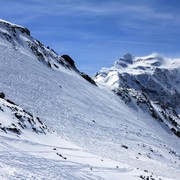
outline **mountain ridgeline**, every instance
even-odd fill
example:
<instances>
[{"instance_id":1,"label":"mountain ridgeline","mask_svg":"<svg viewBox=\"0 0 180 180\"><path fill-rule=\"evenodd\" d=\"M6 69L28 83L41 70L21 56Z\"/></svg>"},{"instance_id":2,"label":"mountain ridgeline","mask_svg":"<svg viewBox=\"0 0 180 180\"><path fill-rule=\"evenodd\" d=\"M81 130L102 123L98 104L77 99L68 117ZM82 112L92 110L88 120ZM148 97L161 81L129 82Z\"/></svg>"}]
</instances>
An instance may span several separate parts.
<instances>
[{"instance_id":1,"label":"mountain ridgeline","mask_svg":"<svg viewBox=\"0 0 180 180\"><path fill-rule=\"evenodd\" d=\"M75 71L85 79L91 83L95 85L96 85L94 81L86 74L82 72L81 72L76 68L74 60L68 55L63 55L59 56L54 50L49 48L49 46L45 46L39 41L31 37L30 31L28 29L21 26L17 25L1 20L0 22L0 26L2 30L0 31L0 35L1 39L6 43L4 44L12 45L12 47L18 51L22 51L27 54L35 56L41 62L45 64L49 67L55 70L56 70L61 66ZM22 49L23 46L23 51Z\"/></svg>"}]
</instances>

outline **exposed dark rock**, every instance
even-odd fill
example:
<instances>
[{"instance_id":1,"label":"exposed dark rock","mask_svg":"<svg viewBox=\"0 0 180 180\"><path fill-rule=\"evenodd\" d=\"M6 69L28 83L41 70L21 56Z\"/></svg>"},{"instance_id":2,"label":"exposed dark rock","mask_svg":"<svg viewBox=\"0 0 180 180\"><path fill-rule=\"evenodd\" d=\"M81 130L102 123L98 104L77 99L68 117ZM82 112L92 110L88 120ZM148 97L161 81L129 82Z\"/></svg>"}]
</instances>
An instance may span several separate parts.
<instances>
[{"instance_id":1,"label":"exposed dark rock","mask_svg":"<svg viewBox=\"0 0 180 180\"><path fill-rule=\"evenodd\" d=\"M180 137L180 131L176 130L175 128L171 128L171 130L176 136Z\"/></svg>"},{"instance_id":2,"label":"exposed dark rock","mask_svg":"<svg viewBox=\"0 0 180 180\"><path fill-rule=\"evenodd\" d=\"M128 149L128 146L124 145L122 145L120 146L126 149Z\"/></svg>"},{"instance_id":3,"label":"exposed dark rock","mask_svg":"<svg viewBox=\"0 0 180 180\"><path fill-rule=\"evenodd\" d=\"M37 57L39 61L41 61L45 62L45 59L42 53L38 50L38 46L37 46L34 44L28 41L29 42L27 42L32 51ZM40 43L40 42L39 41L39 43Z\"/></svg>"},{"instance_id":4,"label":"exposed dark rock","mask_svg":"<svg viewBox=\"0 0 180 180\"><path fill-rule=\"evenodd\" d=\"M133 61L131 60L133 59L132 55L128 53L129 54L125 54L124 56L124 60L129 63L132 64Z\"/></svg>"},{"instance_id":5,"label":"exposed dark rock","mask_svg":"<svg viewBox=\"0 0 180 180\"><path fill-rule=\"evenodd\" d=\"M8 132L9 131L10 131L19 135L21 134L21 130L15 127L13 128L6 128Z\"/></svg>"},{"instance_id":6,"label":"exposed dark rock","mask_svg":"<svg viewBox=\"0 0 180 180\"><path fill-rule=\"evenodd\" d=\"M92 84L96 85L97 86L94 80L86 74L82 72L79 74L85 79Z\"/></svg>"},{"instance_id":7,"label":"exposed dark rock","mask_svg":"<svg viewBox=\"0 0 180 180\"><path fill-rule=\"evenodd\" d=\"M16 105L15 103L8 99L6 99L7 102L11 104Z\"/></svg>"},{"instance_id":8,"label":"exposed dark rock","mask_svg":"<svg viewBox=\"0 0 180 180\"><path fill-rule=\"evenodd\" d=\"M15 26L13 27L19 30L23 33L28 34L26 35L30 36L30 32L27 28L18 26Z\"/></svg>"},{"instance_id":9,"label":"exposed dark rock","mask_svg":"<svg viewBox=\"0 0 180 180\"><path fill-rule=\"evenodd\" d=\"M2 91L0 94L0 98L4 99L5 97L5 95Z\"/></svg>"},{"instance_id":10,"label":"exposed dark rock","mask_svg":"<svg viewBox=\"0 0 180 180\"><path fill-rule=\"evenodd\" d=\"M67 62L74 68L76 68L75 65L74 60L68 55L62 55L61 57Z\"/></svg>"},{"instance_id":11,"label":"exposed dark rock","mask_svg":"<svg viewBox=\"0 0 180 180\"><path fill-rule=\"evenodd\" d=\"M23 116L17 113L15 113L15 117L19 119L23 118L21 117Z\"/></svg>"},{"instance_id":12,"label":"exposed dark rock","mask_svg":"<svg viewBox=\"0 0 180 180\"><path fill-rule=\"evenodd\" d=\"M32 131L37 133L46 134L47 131L51 132L47 129L47 128L38 117L35 117L30 113L22 109L17 105L13 102L7 99L5 99L3 100L7 102L3 104L2 107L0 105L0 110L1 110L6 113L8 111L9 116L12 118L12 123L9 125L5 125L7 124L0 123L0 129L6 133L14 133L20 135L25 130Z\"/></svg>"}]
</instances>

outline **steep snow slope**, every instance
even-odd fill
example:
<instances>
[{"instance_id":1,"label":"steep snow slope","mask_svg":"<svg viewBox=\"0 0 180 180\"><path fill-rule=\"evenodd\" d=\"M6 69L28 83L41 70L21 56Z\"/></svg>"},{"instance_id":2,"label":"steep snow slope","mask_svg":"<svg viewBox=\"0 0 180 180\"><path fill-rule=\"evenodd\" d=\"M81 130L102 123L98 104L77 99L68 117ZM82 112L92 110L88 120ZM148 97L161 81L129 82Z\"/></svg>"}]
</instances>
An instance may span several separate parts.
<instances>
[{"instance_id":1,"label":"steep snow slope","mask_svg":"<svg viewBox=\"0 0 180 180\"><path fill-rule=\"evenodd\" d=\"M75 179L79 178L96 179L99 175L104 176L104 172L106 172L106 177L112 177L115 179L122 175L128 178L135 177L137 178L141 172L136 170L134 171L130 170L130 167L119 162L97 156L87 152L63 139L56 133L46 127L38 117L34 117L33 115L19 107L15 103L0 96L0 154L1 158L0 163L0 179L48 179ZM151 173L145 173L148 175Z\"/></svg>"},{"instance_id":2,"label":"steep snow slope","mask_svg":"<svg viewBox=\"0 0 180 180\"><path fill-rule=\"evenodd\" d=\"M65 63L60 63L56 58L44 55L52 52L47 49L41 51L44 46L36 43L36 50L41 53L44 59L40 60L37 52L30 48L24 37L32 42L37 42L27 33L17 30L13 36L8 28L12 28L14 25L6 23L6 26L2 25L0 31L9 33L13 40L16 41L16 36L20 37L17 42L13 44L5 38L4 34L1 33L0 46L0 92L4 92L6 97L17 104L35 117L39 117L48 128L56 131L59 137L55 134L38 135L34 131L30 138L22 136L18 137L6 135L3 131L0 139L2 143L0 164L4 174L0 175L4 178L13 178L17 177L34 179L36 176L40 179L45 178L73 179L77 178L82 179L129 179L146 179L146 177L151 175L155 179L177 179L180 174L179 168L180 164L179 153L180 145L179 140L162 122L156 121L138 106L134 106L134 109L128 106L117 96L112 92L107 90L103 90L91 84L81 77L77 71L64 59L60 59ZM67 158L62 161L57 158L58 153ZM50 145L59 149L56 154ZM72 144L77 144L74 152ZM27 168L32 163L34 167ZM12 171L12 176L7 174ZM11 158L15 156L15 161ZM32 152L28 151L33 148ZM53 66L54 62L57 65ZM10 149L13 152L9 153ZM50 61L51 66L48 65ZM74 159L69 158L74 157Z\"/></svg>"},{"instance_id":3,"label":"steep snow slope","mask_svg":"<svg viewBox=\"0 0 180 180\"><path fill-rule=\"evenodd\" d=\"M0 35L1 41L0 41L3 45L10 46L14 49L21 53L36 59L51 68L56 70L61 66L65 67L66 68L71 69L75 71L85 79L91 83L95 85L95 82L86 74L79 71L76 67L74 62L68 55L64 55L60 56L52 49L43 45L41 42L35 39L30 36L30 32L28 29L21 26L10 23L0 19Z\"/></svg>"},{"instance_id":4,"label":"steep snow slope","mask_svg":"<svg viewBox=\"0 0 180 180\"><path fill-rule=\"evenodd\" d=\"M114 65L110 68L102 68L99 73L96 74L95 81L101 86L108 88L112 90L124 100L127 104L135 106L140 106L143 110L147 112L154 118L165 123L176 135L180 137L180 79L180 59L169 59L161 56L157 54L153 54L149 56L145 57L133 57L129 54L127 54L123 57L116 61Z\"/></svg>"}]
</instances>

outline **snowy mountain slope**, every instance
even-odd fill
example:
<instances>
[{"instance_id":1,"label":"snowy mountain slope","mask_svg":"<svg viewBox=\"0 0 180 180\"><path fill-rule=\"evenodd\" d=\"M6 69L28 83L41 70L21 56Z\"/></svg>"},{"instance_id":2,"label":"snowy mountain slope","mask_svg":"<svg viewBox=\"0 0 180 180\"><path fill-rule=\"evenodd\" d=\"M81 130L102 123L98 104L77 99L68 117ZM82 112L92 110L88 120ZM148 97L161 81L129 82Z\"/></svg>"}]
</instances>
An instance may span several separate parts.
<instances>
[{"instance_id":1,"label":"snowy mountain slope","mask_svg":"<svg viewBox=\"0 0 180 180\"><path fill-rule=\"evenodd\" d=\"M58 179L68 179L87 178L96 179L99 174L106 172L106 177L110 177L114 176L116 179L123 174L129 178L138 176L142 171L132 171L129 166L112 160L96 156L87 152L80 148L62 139L58 134L53 131L50 131L40 120L16 105L12 102L3 98L0 98L0 154L1 158L0 163L0 179L45 179L43 178L50 179L58 177Z\"/></svg>"},{"instance_id":2,"label":"snowy mountain slope","mask_svg":"<svg viewBox=\"0 0 180 180\"><path fill-rule=\"evenodd\" d=\"M40 133L36 131L32 131L27 128L20 127L21 133L16 131L12 131L4 130L0 132L0 140L1 144L0 148L1 158L0 164L1 170L0 179L43 179L44 177L48 177L45 179L50 179L58 177L61 179L97 179L101 177L105 179L118 179L121 177L128 179L139 179L139 177L144 178L152 177L156 180L157 176L145 169L134 169L127 164L112 160L89 153L67 141L62 139L55 133L51 131L43 130L47 133ZM16 121L23 122L19 118L21 114L24 121L23 123L27 125L28 118L30 113L26 112L10 101L5 99L1 99L1 108L2 110L0 118L2 124L6 124L7 130L10 125L16 124L16 129L17 127ZM176 153L172 151L169 152L173 154L177 157ZM37 128L39 124L35 121L35 126ZM128 148L124 144L123 148ZM37 119L39 121L37 118L33 118L33 120ZM160 174L158 178L161 178ZM7 108L9 110L7 113ZM5 123L2 118L4 118Z\"/></svg>"},{"instance_id":3,"label":"snowy mountain slope","mask_svg":"<svg viewBox=\"0 0 180 180\"><path fill-rule=\"evenodd\" d=\"M179 169L180 163L180 143L178 137L173 134L162 122L156 121L138 106L129 107L117 96L112 92L105 89L101 89L91 84L81 77L72 67L68 68L62 64L57 64L58 68L49 68L46 63L48 59L42 62L38 60L38 55L33 53L29 46L23 46L24 41L23 39L21 45L14 45L1 37L0 42L0 92L5 92L6 98L16 103L20 107L26 111L31 113L35 117L39 117L44 124L46 124L47 128L55 131L59 134L38 134L32 131L31 136L22 136L18 137L1 132L1 136L0 141L5 144L1 146L1 154L0 165L3 170L2 178L9 178L14 179L19 177L32 179L38 177L39 179L56 177L58 179L125 179L146 179L150 176L155 179L178 179L180 173ZM77 151L72 150L75 143ZM32 163L33 167L29 170L28 166ZM12 176L7 174L13 169ZM21 147L22 143L25 150L23 152ZM67 157L66 160L57 154ZM53 64L58 59L52 59ZM58 152L52 149L55 147L58 149ZM8 153L12 148L13 152ZM9 160L7 163L6 158L7 156ZM6 31L7 27L2 27ZM28 151L33 148L33 152ZM15 156L15 160L10 160ZM27 161L27 166L23 164ZM27 38L33 38L27 35ZM39 50L41 48L37 45ZM8 150L3 151L4 148ZM98 162L100 165L95 164Z\"/></svg>"},{"instance_id":4,"label":"snowy mountain slope","mask_svg":"<svg viewBox=\"0 0 180 180\"><path fill-rule=\"evenodd\" d=\"M128 54L116 61L114 65L110 68L102 68L99 73L97 73L94 79L100 86L106 87L111 89L123 99L128 104L135 106L139 106L147 112L153 117L158 120L164 122L176 135L180 137L180 80L180 59L169 59L161 56L157 54L153 54L149 56L145 57L133 57L129 54Z\"/></svg>"},{"instance_id":5,"label":"snowy mountain slope","mask_svg":"<svg viewBox=\"0 0 180 180\"><path fill-rule=\"evenodd\" d=\"M45 64L50 68L57 70L58 70L60 66L62 66L66 68L71 69L75 71L85 79L91 83L94 84L96 83L86 74L81 72L76 68L75 63L68 55L64 55L60 56L52 49L43 45L41 42L31 37L30 32L28 29L23 27L0 19L0 35L1 41L0 41L3 45L10 46L14 49L21 53L36 59Z\"/></svg>"}]
</instances>

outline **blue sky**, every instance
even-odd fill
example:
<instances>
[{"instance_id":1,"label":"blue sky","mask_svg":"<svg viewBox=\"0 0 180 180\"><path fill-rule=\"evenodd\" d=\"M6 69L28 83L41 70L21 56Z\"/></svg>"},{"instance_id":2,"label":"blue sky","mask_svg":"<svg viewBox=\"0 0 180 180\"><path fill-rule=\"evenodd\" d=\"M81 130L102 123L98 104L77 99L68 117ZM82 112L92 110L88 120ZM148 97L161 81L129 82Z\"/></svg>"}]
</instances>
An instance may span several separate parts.
<instances>
[{"instance_id":1,"label":"blue sky","mask_svg":"<svg viewBox=\"0 0 180 180\"><path fill-rule=\"evenodd\" d=\"M180 42L180 0L47 0L0 0L0 5L1 9L0 14L0 18L27 27L31 32L32 36L39 40L44 44L50 47L60 54L69 54L75 61L78 68L83 71L91 75L98 71L102 67L108 67L112 65L114 61L122 56L126 53L130 53L136 56L141 56L148 55L154 52L160 53L170 57L180 57L180 52L179 48Z\"/></svg>"}]
</instances>

